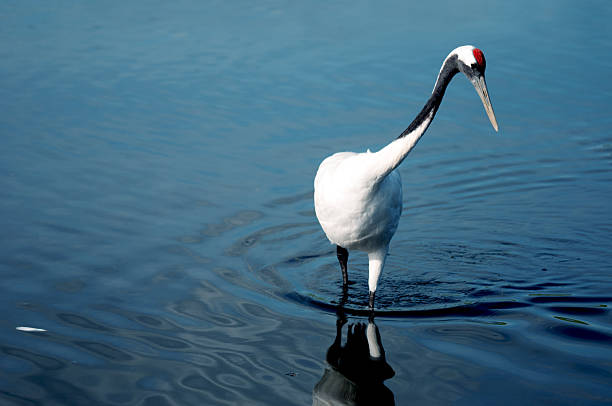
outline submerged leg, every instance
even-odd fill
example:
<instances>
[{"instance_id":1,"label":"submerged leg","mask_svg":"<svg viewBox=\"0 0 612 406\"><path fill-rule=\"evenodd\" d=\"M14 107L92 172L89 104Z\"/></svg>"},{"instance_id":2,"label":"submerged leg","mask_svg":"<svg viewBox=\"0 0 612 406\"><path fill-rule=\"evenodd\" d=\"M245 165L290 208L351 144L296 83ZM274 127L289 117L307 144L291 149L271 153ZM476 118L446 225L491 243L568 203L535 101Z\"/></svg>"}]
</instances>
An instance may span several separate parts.
<instances>
[{"instance_id":1,"label":"submerged leg","mask_svg":"<svg viewBox=\"0 0 612 406\"><path fill-rule=\"evenodd\" d=\"M339 261L341 267L343 282L343 287L347 288L348 284L348 279L347 264L349 253L348 255L348 250L338 245L337 248L337 257Z\"/></svg>"},{"instance_id":2,"label":"submerged leg","mask_svg":"<svg viewBox=\"0 0 612 406\"><path fill-rule=\"evenodd\" d=\"M375 291L369 291L369 307L373 312L374 308L375 292Z\"/></svg>"}]
</instances>

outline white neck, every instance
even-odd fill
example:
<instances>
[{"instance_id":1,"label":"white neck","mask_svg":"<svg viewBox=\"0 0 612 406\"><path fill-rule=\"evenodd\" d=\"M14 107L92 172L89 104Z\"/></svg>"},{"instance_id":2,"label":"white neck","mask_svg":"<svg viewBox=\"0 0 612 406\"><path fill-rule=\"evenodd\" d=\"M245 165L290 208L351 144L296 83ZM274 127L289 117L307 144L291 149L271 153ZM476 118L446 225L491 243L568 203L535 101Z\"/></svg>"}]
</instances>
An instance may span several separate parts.
<instances>
[{"instance_id":1,"label":"white neck","mask_svg":"<svg viewBox=\"0 0 612 406\"><path fill-rule=\"evenodd\" d=\"M425 117L424 121L412 131L401 138L395 140L376 153L377 168L373 169L376 178L381 180L385 177L397 167L398 167L424 134L434 118L435 110L431 110Z\"/></svg>"}]
</instances>

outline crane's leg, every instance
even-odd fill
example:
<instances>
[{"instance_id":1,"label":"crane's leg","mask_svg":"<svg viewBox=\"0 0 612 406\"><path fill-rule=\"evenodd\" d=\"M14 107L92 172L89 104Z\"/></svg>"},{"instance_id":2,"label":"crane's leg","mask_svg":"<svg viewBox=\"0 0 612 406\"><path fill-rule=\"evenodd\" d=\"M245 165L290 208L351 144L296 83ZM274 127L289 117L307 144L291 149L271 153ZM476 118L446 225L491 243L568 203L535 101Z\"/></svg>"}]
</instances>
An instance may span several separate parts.
<instances>
[{"instance_id":1,"label":"crane's leg","mask_svg":"<svg viewBox=\"0 0 612 406\"><path fill-rule=\"evenodd\" d=\"M369 291L369 306L370 310L374 310L375 292L376 291Z\"/></svg>"},{"instance_id":2,"label":"crane's leg","mask_svg":"<svg viewBox=\"0 0 612 406\"><path fill-rule=\"evenodd\" d=\"M379 277L382 272L385 263L388 250L388 245L378 250L369 252L368 254L369 260L369 277L368 281L369 289L369 305L370 309L374 310L374 304L375 294Z\"/></svg>"},{"instance_id":3,"label":"crane's leg","mask_svg":"<svg viewBox=\"0 0 612 406\"><path fill-rule=\"evenodd\" d=\"M339 261L342 273L343 283L343 288L347 288L349 283L348 278L347 263L349 254L347 249L344 248L338 245L337 248L337 257Z\"/></svg>"}]
</instances>

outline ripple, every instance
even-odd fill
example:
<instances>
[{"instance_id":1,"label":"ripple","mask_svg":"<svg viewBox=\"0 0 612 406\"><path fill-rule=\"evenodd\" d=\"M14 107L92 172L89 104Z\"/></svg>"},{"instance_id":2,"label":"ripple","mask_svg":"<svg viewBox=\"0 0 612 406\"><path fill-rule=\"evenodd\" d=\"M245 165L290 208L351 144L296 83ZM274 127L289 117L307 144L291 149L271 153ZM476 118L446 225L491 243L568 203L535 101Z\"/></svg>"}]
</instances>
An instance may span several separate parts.
<instances>
[{"instance_id":1,"label":"ripple","mask_svg":"<svg viewBox=\"0 0 612 406\"><path fill-rule=\"evenodd\" d=\"M236 228L243 227L252 223L264 217L263 212L252 210L243 210L221 220L221 222L209 224L201 231L201 234L208 237L217 237Z\"/></svg>"},{"instance_id":2,"label":"ripple","mask_svg":"<svg viewBox=\"0 0 612 406\"><path fill-rule=\"evenodd\" d=\"M99 342L81 341L76 340L72 342L77 346L87 350L88 351L103 358L113 361L123 362L130 361L135 358L123 351L106 344L100 343Z\"/></svg>"},{"instance_id":3,"label":"ripple","mask_svg":"<svg viewBox=\"0 0 612 406\"><path fill-rule=\"evenodd\" d=\"M291 224L278 225L264 228L256 232L244 237L225 250L228 256L239 256L243 255L254 246L261 243L272 243L297 239L305 235L312 233L312 230L307 230L288 235L285 233L288 231L307 226L312 227L313 223L289 223Z\"/></svg>"},{"instance_id":4,"label":"ripple","mask_svg":"<svg viewBox=\"0 0 612 406\"><path fill-rule=\"evenodd\" d=\"M281 197L273 200L267 203L266 206L272 208L289 205L300 202L309 201L312 199L314 192L315 191L311 190L310 191L291 196Z\"/></svg>"},{"instance_id":5,"label":"ripple","mask_svg":"<svg viewBox=\"0 0 612 406\"><path fill-rule=\"evenodd\" d=\"M29 351L23 349L5 346L0 347L3 353L31 362L40 368L44 370L58 370L64 368L66 364L56 359Z\"/></svg>"},{"instance_id":6,"label":"ripple","mask_svg":"<svg viewBox=\"0 0 612 406\"><path fill-rule=\"evenodd\" d=\"M158 328L164 324L164 323L161 319L147 315L138 315L137 317L136 315L136 320L142 324L147 326L154 327Z\"/></svg>"},{"instance_id":7,"label":"ripple","mask_svg":"<svg viewBox=\"0 0 612 406\"><path fill-rule=\"evenodd\" d=\"M552 334L563 336L572 339L576 339L584 341L591 341L600 343L604 343L608 345L612 345L612 335L598 330L584 327L570 326L562 325L564 326L555 326L551 328ZM569 321L575 324L577 321Z\"/></svg>"},{"instance_id":8,"label":"ripple","mask_svg":"<svg viewBox=\"0 0 612 406\"><path fill-rule=\"evenodd\" d=\"M210 382L203 377L202 375L198 374L193 374L183 378L180 382L181 384L190 389L194 389L204 391L208 390L210 386Z\"/></svg>"},{"instance_id":9,"label":"ripple","mask_svg":"<svg viewBox=\"0 0 612 406\"><path fill-rule=\"evenodd\" d=\"M593 303L606 304L612 302L612 297L604 296L584 296L558 295L539 295L528 298L531 303Z\"/></svg>"},{"instance_id":10,"label":"ripple","mask_svg":"<svg viewBox=\"0 0 612 406\"><path fill-rule=\"evenodd\" d=\"M546 290L552 287L559 287L568 286L571 284L567 283L542 282L542 283L531 284L525 285L517 285L513 284L503 285L499 288L505 289L509 289L523 291L537 291Z\"/></svg>"},{"instance_id":11,"label":"ripple","mask_svg":"<svg viewBox=\"0 0 612 406\"><path fill-rule=\"evenodd\" d=\"M470 343L493 344L508 343L512 342L511 336L498 328L491 327L491 326L457 325L450 324L429 328L426 330L434 336L441 336L447 339L451 339L453 343L462 344Z\"/></svg>"},{"instance_id":12,"label":"ripple","mask_svg":"<svg viewBox=\"0 0 612 406\"><path fill-rule=\"evenodd\" d=\"M491 316L499 314L500 311L507 310L518 309L531 306L527 303L508 301L503 301L499 302L483 302L474 304L436 308L408 310L384 309L382 310L376 309L374 313L378 318L415 318L419 319L428 318L436 319L445 318L467 318ZM337 303L324 302L310 296L294 292L284 295L289 300L307 306L313 307L331 313L337 313ZM370 309L365 307L364 308L344 307L345 312L350 315L365 317L369 317L372 313Z\"/></svg>"},{"instance_id":13,"label":"ripple","mask_svg":"<svg viewBox=\"0 0 612 406\"><path fill-rule=\"evenodd\" d=\"M231 387L238 388L252 389L254 387L248 381L244 379L237 375L229 374L219 374L217 377L218 380L222 385Z\"/></svg>"},{"instance_id":14,"label":"ripple","mask_svg":"<svg viewBox=\"0 0 612 406\"><path fill-rule=\"evenodd\" d=\"M58 313L57 316L60 320L70 325L82 328L96 330L105 332L112 331L108 328L85 317L76 314L66 313Z\"/></svg>"},{"instance_id":15,"label":"ripple","mask_svg":"<svg viewBox=\"0 0 612 406\"><path fill-rule=\"evenodd\" d=\"M590 325L587 322L579 320L561 316L554 316L554 318L560 320L572 323L580 324L585 325Z\"/></svg>"},{"instance_id":16,"label":"ripple","mask_svg":"<svg viewBox=\"0 0 612 406\"><path fill-rule=\"evenodd\" d=\"M195 294L186 308L200 310L181 312L181 317L172 319L109 305L97 305L97 311L121 315L134 322L126 328L116 323L104 325L93 317L63 312L56 319L70 326L69 335L64 336L52 333L38 337L43 349L48 341L84 351L106 361L102 364L93 362L81 363L83 356L74 361L74 351L63 351L52 357L13 347L3 346L1 351L15 359L21 359L36 367L36 371L21 368L22 390L30 384L28 399L34 399L34 393L40 392L39 398L64 404L74 394L86 396L96 404L140 403L147 399L155 399L153 391L167 393L175 404L267 404L271 395L284 404L294 404L297 398L301 403L309 393L288 384L287 370L296 370L307 382L314 380L322 362L311 356L308 349L313 340L320 341L327 335L301 320L289 319L272 311L258 303L231 296L212 285L202 284L199 293L208 292L212 295ZM141 347L130 345L129 341L142 342L162 351L143 351ZM54 371L55 382L37 378L41 371ZM1 395L3 399L20 396L21 392L12 390ZM172 309L183 309L178 302ZM135 392L120 388L138 388ZM103 317L109 323L116 319ZM261 392L262 385L269 390ZM65 356L73 361L61 360ZM118 367L123 363L127 368ZM287 353L279 356L279 351ZM199 321L192 324L189 320ZM112 340L113 344L104 341Z\"/></svg>"},{"instance_id":17,"label":"ripple","mask_svg":"<svg viewBox=\"0 0 612 406\"><path fill-rule=\"evenodd\" d=\"M599 316L603 316L609 314L609 309L600 307L586 307L564 306L552 306L547 308L550 312L561 313L569 315Z\"/></svg>"},{"instance_id":18,"label":"ripple","mask_svg":"<svg viewBox=\"0 0 612 406\"><path fill-rule=\"evenodd\" d=\"M64 403L83 404L91 404L91 398L90 394L73 383L66 380L57 378L46 374L41 374L39 375L31 375L26 378L26 380L44 389L45 394L44 399L45 402L54 400L60 404Z\"/></svg>"},{"instance_id":19,"label":"ripple","mask_svg":"<svg viewBox=\"0 0 612 406\"><path fill-rule=\"evenodd\" d=\"M200 264L207 264L211 262L211 259L206 257L202 256L193 250L183 246L175 245L177 246L172 246L167 250L171 253L181 255L188 257L192 259L196 262Z\"/></svg>"}]
</instances>

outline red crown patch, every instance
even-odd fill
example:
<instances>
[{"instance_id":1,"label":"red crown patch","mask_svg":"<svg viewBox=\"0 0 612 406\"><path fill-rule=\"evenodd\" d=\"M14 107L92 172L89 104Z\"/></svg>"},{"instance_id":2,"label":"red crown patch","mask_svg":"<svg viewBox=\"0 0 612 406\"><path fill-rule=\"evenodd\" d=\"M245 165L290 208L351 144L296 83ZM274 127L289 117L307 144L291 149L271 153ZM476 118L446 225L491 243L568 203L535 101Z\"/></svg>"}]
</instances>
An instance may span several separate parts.
<instances>
[{"instance_id":1,"label":"red crown patch","mask_svg":"<svg viewBox=\"0 0 612 406\"><path fill-rule=\"evenodd\" d=\"M485 61L483 52L479 49L478 48L474 48L473 50L473 54L477 62L480 66L485 66Z\"/></svg>"}]
</instances>

